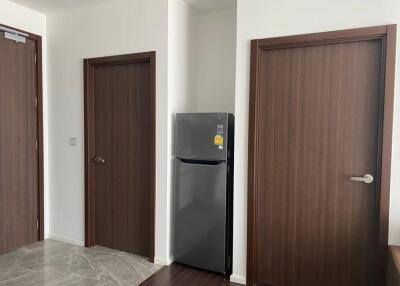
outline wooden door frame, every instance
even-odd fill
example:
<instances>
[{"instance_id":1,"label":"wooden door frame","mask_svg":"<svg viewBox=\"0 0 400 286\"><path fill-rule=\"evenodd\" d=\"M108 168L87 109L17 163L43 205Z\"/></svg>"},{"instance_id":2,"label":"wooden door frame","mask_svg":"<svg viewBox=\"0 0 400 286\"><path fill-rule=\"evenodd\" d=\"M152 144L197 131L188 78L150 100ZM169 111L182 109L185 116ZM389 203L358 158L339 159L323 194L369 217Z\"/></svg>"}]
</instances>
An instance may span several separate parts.
<instances>
[{"instance_id":1,"label":"wooden door frame","mask_svg":"<svg viewBox=\"0 0 400 286\"><path fill-rule=\"evenodd\" d=\"M84 84L85 118L85 246L88 247L94 246L96 242L95 233L95 168L91 161L95 156L95 94L93 85L95 81L93 77L95 68L101 66L140 63L150 63L150 95L151 117L150 125L152 130L150 143L151 147L150 173L152 178L150 188L150 203L149 207L150 213L150 220L153 224L149 229L149 260L154 263L155 241L155 217L156 181L155 174L156 160L155 156L156 152L155 148L156 142L156 52L148 52L88 59L84 59Z\"/></svg>"},{"instance_id":2,"label":"wooden door frame","mask_svg":"<svg viewBox=\"0 0 400 286\"><path fill-rule=\"evenodd\" d=\"M36 46L36 83L37 105L37 129L38 151L38 175L38 213L37 217L38 221L38 236L37 240L40 241L44 240L44 151L43 128L43 93L42 54L42 37L38 35L19 29L7 25L1 24L0 25L1 26L26 34L26 38L34 41Z\"/></svg>"},{"instance_id":3,"label":"wooden door frame","mask_svg":"<svg viewBox=\"0 0 400 286\"><path fill-rule=\"evenodd\" d=\"M379 216L376 221L378 229L377 254L380 281L385 281L385 276L388 236L388 223L389 211L392 140L393 110L395 74L396 39L396 25L381 26L310 34L254 40L251 41L251 62L249 116L248 178L248 213L247 246L247 285L255 285L257 276L257 216L257 201L256 170L258 143L258 131L259 115L263 113L258 108L260 95L258 87L259 83L260 55L263 51L291 48L369 40L380 40L382 44L382 66L379 119L379 127L378 166L376 199Z\"/></svg>"}]
</instances>

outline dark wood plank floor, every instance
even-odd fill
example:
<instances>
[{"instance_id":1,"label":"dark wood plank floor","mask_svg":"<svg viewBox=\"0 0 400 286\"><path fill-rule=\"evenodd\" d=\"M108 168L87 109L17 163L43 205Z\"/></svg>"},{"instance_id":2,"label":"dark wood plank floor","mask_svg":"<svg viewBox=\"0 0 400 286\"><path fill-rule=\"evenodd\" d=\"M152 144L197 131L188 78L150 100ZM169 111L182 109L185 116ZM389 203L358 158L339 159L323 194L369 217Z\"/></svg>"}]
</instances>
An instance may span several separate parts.
<instances>
[{"instance_id":1,"label":"dark wood plank floor","mask_svg":"<svg viewBox=\"0 0 400 286\"><path fill-rule=\"evenodd\" d=\"M215 273L200 270L188 267L178 264L174 264L163 268L139 286L143 286L208 286L239 286L240 284L230 282L230 281L223 276Z\"/></svg>"},{"instance_id":2,"label":"dark wood plank floor","mask_svg":"<svg viewBox=\"0 0 400 286\"><path fill-rule=\"evenodd\" d=\"M387 286L400 286L400 247L398 246L390 246L389 249L388 261L387 272Z\"/></svg>"}]
</instances>

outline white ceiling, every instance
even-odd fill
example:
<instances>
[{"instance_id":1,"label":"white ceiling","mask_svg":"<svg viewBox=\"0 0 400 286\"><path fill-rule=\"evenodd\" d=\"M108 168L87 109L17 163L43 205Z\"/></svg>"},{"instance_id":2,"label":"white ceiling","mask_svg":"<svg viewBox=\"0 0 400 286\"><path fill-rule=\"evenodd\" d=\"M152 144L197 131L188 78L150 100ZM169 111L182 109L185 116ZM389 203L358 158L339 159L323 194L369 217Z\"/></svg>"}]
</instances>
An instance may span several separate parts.
<instances>
[{"instance_id":1,"label":"white ceiling","mask_svg":"<svg viewBox=\"0 0 400 286\"><path fill-rule=\"evenodd\" d=\"M32 9L44 13L48 13L60 11L75 8L83 7L106 2L117 1L115 0L10 0L16 3Z\"/></svg>"},{"instance_id":2,"label":"white ceiling","mask_svg":"<svg viewBox=\"0 0 400 286\"><path fill-rule=\"evenodd\" d=\"M235 9L236 7L236 0L183 0L190 5L195 9L199 11L206 12L220 10L224 10Z\"/></svg>"},{"instance_id":3,"label":"white ceiling","mask_svg":"<svg viewBox=\"0 0 400 286\"><path fill-rule=\"evenodd\" d=\"M96 4L113 1L117 0L10 0L16 3L32 9L46 14L47 13L55 12L74 8L85 7ZM236 0L182 0L191 5L195 9L199 11L206 12L218 10L225 10L232 9L236 8Z\"/></svg>"}]
</instances>

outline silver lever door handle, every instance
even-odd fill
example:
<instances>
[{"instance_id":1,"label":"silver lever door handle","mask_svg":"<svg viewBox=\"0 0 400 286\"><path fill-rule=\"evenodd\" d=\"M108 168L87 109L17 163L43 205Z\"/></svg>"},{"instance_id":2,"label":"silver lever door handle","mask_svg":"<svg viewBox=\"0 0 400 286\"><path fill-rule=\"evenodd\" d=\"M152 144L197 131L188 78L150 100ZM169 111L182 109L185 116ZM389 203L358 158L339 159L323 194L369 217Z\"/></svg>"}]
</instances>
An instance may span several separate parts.
<instances>
[{"instance_id":1,"label":"silver lever door handle","mask_svg":"<svg viewBox=\"0 0 400 286\"><path fill-rule=\"evenodd\" d=\"M359 182L363 182L367 184L371 184L372 183L374 179L372 175L370 174L366 174L362 177L351 177L350 180Z\"/></svg>"},{"instance_id":2,"label":"silver lever door handle","mask_svg":"<svg viewBox=\"0 0 400 286\"><path fill-rule=\"evenodd\" d=\"M97 156L94 158L93 157L93 162L98 163L105 163L105 159L101 157Z\"/></svg>"}]
</instances>

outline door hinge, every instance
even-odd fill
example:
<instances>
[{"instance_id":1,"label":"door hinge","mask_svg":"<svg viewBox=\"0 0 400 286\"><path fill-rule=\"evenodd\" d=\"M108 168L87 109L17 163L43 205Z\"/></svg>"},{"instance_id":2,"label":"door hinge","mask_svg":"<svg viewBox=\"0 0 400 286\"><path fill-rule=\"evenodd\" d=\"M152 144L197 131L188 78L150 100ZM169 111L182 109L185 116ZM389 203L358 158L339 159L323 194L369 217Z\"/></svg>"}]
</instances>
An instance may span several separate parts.
<instances>
[{"instance_id":1,"label":"door hinge","mask_svg":"<svg viewBox=\"0 0 400 286\"><path fill-rule=\"evenodd\" d=\"M36 151L38 148L38 138L37 140L36 138L35 143Z\"/></svg>"},{"instance_id":2,"label":"door hinge","mask_svg":"<svg viewBox=\"0 0 400 286\"><path fill-rule=\"evenodd\" d=\"M37 63L37 54L35 52L34 58L34 62Z\"/></svg>"},{"instance_id":3,"label":"door hinge","mask_svg":"<svg viewBox=\"0 0 400 286\"><path fill-rule=\"evenodd\" d=\"M36 228L38 231L39 227L39 223L37 219L36 221Z\"/></svg>"},{"instance_id":4,"label":"door hinge","mask_svg":"<svg viewBox=\"0 0 400 286\"><path fill-rule=\"evenodd\" d=\"M35 97L35 106L38 107L38 97Z\"/></svg>"}]
</instances>

